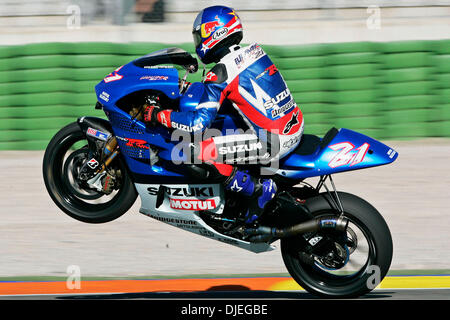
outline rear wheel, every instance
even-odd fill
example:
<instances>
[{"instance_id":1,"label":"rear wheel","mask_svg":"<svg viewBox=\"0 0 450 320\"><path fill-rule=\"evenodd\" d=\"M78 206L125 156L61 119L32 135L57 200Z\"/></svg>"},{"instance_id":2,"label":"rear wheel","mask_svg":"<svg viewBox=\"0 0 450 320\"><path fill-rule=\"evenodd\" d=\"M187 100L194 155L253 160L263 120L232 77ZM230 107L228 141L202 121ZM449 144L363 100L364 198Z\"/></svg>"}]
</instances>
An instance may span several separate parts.
<instances>
[{"instance_id":1,"label":"rear wheel","mask_svg":"<svg viewBox=\"0 0 450 320\"><path fill-rule=\"evenodd\" d=\"M137 193L135 188L120 157L116 157L110 165L110 172L113 172L115 181L115 189L108 194L93 188L80 178L80 171L83 165L89 160L94 150L90 150L85 136L78 123L74 122L61 129L52 139L46 149L43 161L43 175L46 188L56 205L64 212L73 218L88 223L102 223L111 221L121 216L132 206L136 199Z\"/></svg>"},{"instance_id":2,"label":"rear wheel","mask_svg":"<svg viewBox=\"0 0 450 320\"><path fill-rule=\"evenodd\" d=\"M281 249L284 262L290 274L300 286L309 292L326 298L343 298L356 297L364 294L375 288L388 272L392 260L393 248L391 236L389 229L383 218L376 209L363 199L348 193L338 192L346 216L349 222L346 233L323 229L316 232L289 238L281 239ZM315 218L331 217L335 218L339 216L329 195L325 193L307 200L305 204Z\"/></svg>"}]
</instances>

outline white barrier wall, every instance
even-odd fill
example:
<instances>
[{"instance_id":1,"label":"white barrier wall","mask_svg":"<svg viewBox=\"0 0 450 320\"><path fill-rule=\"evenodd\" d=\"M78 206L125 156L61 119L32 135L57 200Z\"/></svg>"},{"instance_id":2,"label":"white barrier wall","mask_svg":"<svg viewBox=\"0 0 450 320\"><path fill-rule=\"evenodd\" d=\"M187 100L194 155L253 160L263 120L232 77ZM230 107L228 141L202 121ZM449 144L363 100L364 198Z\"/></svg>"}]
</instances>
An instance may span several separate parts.
<instances>
[{"instance_id":1,"label":"white barrier wall","mask_svg":"<svg viewBox=\"0 0 450 320\"><path fill-rule=\"evenodd\" d=\"M450 4L449 0L279 0L275 1L271 0L248 0L244 1L240 0L192 0L188 1L184 0L166 0L167 6L167 10L171 12L182 12L197 11L199 8L214 5L224 5L232 7L237 10L281 10L304 9L337 8L364 8L373 5L382 7L427 6L445 6Z\"/></svg>"}]
</instances>

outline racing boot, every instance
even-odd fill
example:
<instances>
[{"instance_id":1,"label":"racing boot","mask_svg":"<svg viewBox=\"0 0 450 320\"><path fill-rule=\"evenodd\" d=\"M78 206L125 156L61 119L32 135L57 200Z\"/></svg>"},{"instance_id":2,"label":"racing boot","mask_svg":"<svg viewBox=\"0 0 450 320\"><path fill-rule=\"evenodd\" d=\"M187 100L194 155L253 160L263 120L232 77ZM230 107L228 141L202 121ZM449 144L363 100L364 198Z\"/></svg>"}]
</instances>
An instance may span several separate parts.
<instances>
[{"instance_id":1,"label":"racing boot","mask_svg":"<svg viewBox=\"0 0 450 320\"><path fill-rule=\"evenodd\" d=\"M241 171L235 171L225 183L226 189L243 195L249 198L250 202L248 210L245 217L245 223L249 225L253 224L260 218L264 211L265 205L275 196L277 189L276 185L272 179L256 179L248 174Z\"/></svg>"}]
</instances>

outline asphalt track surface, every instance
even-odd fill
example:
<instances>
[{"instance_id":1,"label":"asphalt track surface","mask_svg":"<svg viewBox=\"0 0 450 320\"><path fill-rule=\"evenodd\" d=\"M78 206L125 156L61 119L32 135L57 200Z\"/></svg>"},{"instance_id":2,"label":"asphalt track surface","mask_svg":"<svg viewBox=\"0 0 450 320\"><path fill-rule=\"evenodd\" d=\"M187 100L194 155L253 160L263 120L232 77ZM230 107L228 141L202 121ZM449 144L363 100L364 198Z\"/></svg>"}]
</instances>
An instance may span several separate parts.
<instances>
[{"instance_id":1,"label":"asphalt track surface","mask_svg":"<svg viewBox=\"0 0 450 320\"><path fill-rule=\"evenodd\" d=\"M290 292L272 291L204 291L202 292L151 292L129 293L77 294L43 295L28 295L0 296L0 300L106 300L110 299L114 300L125 299L129 300L140 299L185 299L189 300L196 299L224 299L228 300L233 299L241 300L246 299L263 299L276 300L280 299L309 300L314 300L321 299L304 291L288 291ZM355 299L362 300L450 300L450 289L379 289Z\"/></svg>"},{"instance_id":2,"label":"asphalt track surface","mask_svg":"<svg viewBox=\"0 0 450 320\"><path fill-rule=\"evenodd\" d=\"M241 278L237 277L233 278L162 279L85 280L74 283L70 281L0 281L0 300L78 300L161 299L286 299L304 300L319 299L304 290L291 278L287 276L269 277L262 277ZM371 292L357 299L360 300L450 300L450 275L399 275L385 277L381 283Z\"/></svg>"}]
</instances>

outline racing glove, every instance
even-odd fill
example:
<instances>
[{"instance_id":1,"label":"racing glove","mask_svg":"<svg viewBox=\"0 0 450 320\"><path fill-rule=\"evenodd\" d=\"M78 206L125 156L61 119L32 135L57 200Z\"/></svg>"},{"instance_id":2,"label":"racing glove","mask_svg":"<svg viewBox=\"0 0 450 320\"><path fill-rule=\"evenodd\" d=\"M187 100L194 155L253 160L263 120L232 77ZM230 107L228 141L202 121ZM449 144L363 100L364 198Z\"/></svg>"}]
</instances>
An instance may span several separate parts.
<instances>
[{"instance_id":1,"label":"racing glove","mask_svg":"<svg viewBox=\"0 0 450 320\"><path fill-rule=\"evenodd\" d=\"M159 124L158 118L157 116L159 111L160 113L161 109L159 106L151 105L150 105L146 107L144 111L144 121L148 124L152 126L157 126L155 125Z\"/></svg>"}]
</instances>

